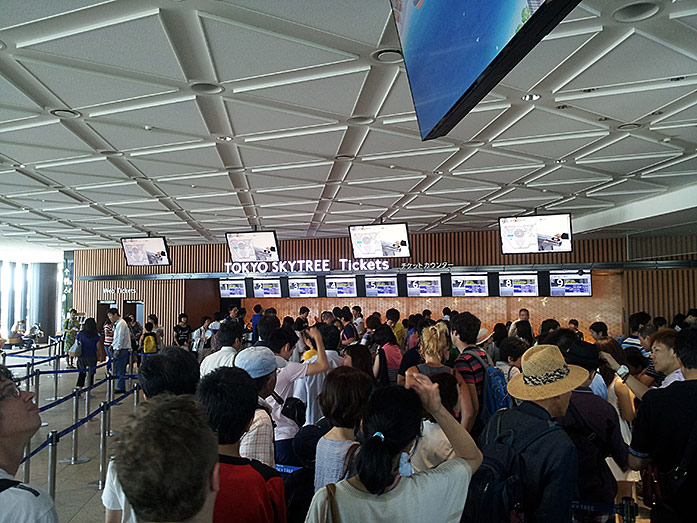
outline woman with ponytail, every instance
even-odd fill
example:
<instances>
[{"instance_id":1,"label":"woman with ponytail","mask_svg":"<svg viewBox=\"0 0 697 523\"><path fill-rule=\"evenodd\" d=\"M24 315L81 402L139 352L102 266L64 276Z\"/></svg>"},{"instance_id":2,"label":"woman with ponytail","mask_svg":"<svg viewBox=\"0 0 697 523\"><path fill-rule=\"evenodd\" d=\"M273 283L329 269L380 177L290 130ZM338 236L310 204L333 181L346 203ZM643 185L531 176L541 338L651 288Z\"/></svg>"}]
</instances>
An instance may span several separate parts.
<instances>
[{"instance_id":1,"label":"woman with ponytail","mask_svg":"<svg viewBox=\"0 0 697 523\"><path fill-rule=\"evenodd\" d=\"M424 375L417 374L407 380L406 388L393 386L375 390L368 400L361 425L361 445L355 457L357 474L336 484L330 484L318 490L313 499L306 521L310 523L362 521L379 522L421 523L425 521L460 522L471 478L482 462L482 454L469 434L442 405L437 385ZM399 476L400 454L412 451L420 432L424 409L436 420L452 445L455 457L433 469L404 477Z\"/></svg>"}]
</instances>

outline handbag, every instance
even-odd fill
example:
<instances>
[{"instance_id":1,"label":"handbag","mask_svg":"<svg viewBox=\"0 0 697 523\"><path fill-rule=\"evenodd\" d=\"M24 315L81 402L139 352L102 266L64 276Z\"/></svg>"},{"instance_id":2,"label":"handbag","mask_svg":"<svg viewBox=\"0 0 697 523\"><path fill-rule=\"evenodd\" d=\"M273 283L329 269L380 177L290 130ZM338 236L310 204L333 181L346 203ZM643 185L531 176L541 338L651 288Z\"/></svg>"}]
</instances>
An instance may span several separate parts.
<instances>
[{"instance_id":1,"label":"handbag","mask_svg":"<svg viewBox=\"0 0 697 523\"><path fill-rule=\"evenodd\" d=\"M643 488L643 500L644 504L650 507L658 504L662 504L666 505L670 508L669 500L685 483L688 471L697 451L697 420L693 425L683 456L678 466L665 473L660 472L656 463L651 463L641 472L641 476Z\"/></svg>"},{"instance_id":2,"label":"handbag","mask_svg":"<svg viewBox=\"0 0 697 523\"><path fill-rule=\"evenodd\" d=\"M70 348L68 351L69 356L74 357L80 357L82 354L82 343L79 337L77 337L74 343Z\"/></svg>"},{"instance_id":3,"label":"handbag","mask_svg":"<svg viewBox=\"0 0 697 523\"><path fill-rule=\"evenodd\" d=\"M285 400L274 391L271 396L281 405L282 405L281 414L296 423L300 427L304 426L306 419L306 404L300 399L293 397L289 397Z\"/></svg>"}]
</instances>

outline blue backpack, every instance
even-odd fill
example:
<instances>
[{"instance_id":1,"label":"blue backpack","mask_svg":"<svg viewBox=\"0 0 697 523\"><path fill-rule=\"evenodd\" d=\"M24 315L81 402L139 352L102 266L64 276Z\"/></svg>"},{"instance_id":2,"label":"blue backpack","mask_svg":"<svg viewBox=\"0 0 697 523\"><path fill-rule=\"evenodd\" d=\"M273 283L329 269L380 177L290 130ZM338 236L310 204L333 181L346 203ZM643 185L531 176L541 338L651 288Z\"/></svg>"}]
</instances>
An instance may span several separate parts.
<instances>
[{"instance_id":1,"label":"blue backpack","mask_svg":"<svg viewBox=\"0 0 697 523\"><path fill-rule=\"evenodd\" d=\"M503 372L498 368L494 366L487 355L485 360L473 349L462 351L463 355L468 354L475 358L485 370L482 404L479 410L478 420L482 427L486 425L495 412L499 410L511 408L512 404L510 396L507 389L507 383Z\"/></svg>"}]
</instances>

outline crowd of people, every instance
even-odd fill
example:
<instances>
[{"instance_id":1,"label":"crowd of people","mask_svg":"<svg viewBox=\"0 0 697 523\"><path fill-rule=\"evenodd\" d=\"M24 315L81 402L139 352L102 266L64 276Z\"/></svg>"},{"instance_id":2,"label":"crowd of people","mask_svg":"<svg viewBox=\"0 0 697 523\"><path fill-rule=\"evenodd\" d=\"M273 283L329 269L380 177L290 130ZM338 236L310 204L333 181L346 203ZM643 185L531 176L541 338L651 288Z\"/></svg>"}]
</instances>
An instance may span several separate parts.
<instances>
[{"instance_id":1,"label":"crowd of people","mask_svg":"<svg viewBox=\"0 0 697 523\"><path fill-rule=\"evenodd\" d=\"M302 307L297 318L280 318L275 310L256 306L250 323L244 320L244 311L231 306L227 316L205 317L196 331L183 313L177 320L175 346L162 347L162 330L153 316L137 335L116 309L109 310L110 343L100 334L111 354L115 373L122 378L131 350L147 354L138 367L138 378L145 400L118 437L102 498L108 522L190 521L293 522L299 521L586 522L613 521L616 500L641 497L651 512L651 522L693 522L690 494L697 485L697 309L676 317L672 324L642 312L630 316L628 336L611 335L602 321L586 327L592 343L585 341L576 319L563 326L554 318L544 319L535 333L529 311L521 309L515 322L497 324L490 333L473 313L444 309L438 321L428 309L402 320L396 308L364 317L360 306L321 311L312 323L308 307ZM18 517L1 521L55 521L55 511L42 492L20 483L6 486L18 469L25 444L41 423L30 392L19 391L6 368L0 368L0 502ZM96 323L89 317L76 335L86 347L95 337ZM90 380L91 361L78 361Z\"/></svg>"}]
</instances>

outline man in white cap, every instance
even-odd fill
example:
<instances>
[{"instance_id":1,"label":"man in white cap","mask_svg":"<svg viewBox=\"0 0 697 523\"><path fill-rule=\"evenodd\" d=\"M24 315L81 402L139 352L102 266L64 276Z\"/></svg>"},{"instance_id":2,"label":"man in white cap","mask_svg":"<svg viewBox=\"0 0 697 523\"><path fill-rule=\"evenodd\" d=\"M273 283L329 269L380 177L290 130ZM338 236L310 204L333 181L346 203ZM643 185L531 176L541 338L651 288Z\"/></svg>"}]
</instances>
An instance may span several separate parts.
<instances>
[{"instance_id":1,"label":"man in white cap","mask_svg":"<svg viewBox=\"0 0 697 523\"><path fill-rule=\"evenodd\" d=\"M571 521L571 503L575 494L578 475L578 460L575 446L567 434L551 419L563 416L567 411L572 391L589 379L588 371L578 366L567 364L558 347L550 345L539 345L528 349L521 358L521 373L512 378L508 384L509 394L523 402L513 409L499 411L493 416L483 432L479 442L486 458L486 446L508 431L511 436L514 448L520 453L521 459L522 511L527 522L554 522ZM519 451L519 445L525 447Z\"/></svg>"},{"instance_id":2,"label":"man in white cap","mask_svg":"<svg viewBox=\"0 0 697 523\"><path fill-rule=\"evenodd\" d=\"M235 366L246 371L254 381L258 397L258 402L256 411L250 427L240 440L240 455L245 458L257 460L270 467L275 467L274 436L274 425L271 414L271 406L263 399L268 397L273 393L277 379L277 368L285 367L285 360L275 355L269 348L261 346L251 346L241 352L235 361Z\"/></svg>"}]
</instances>

